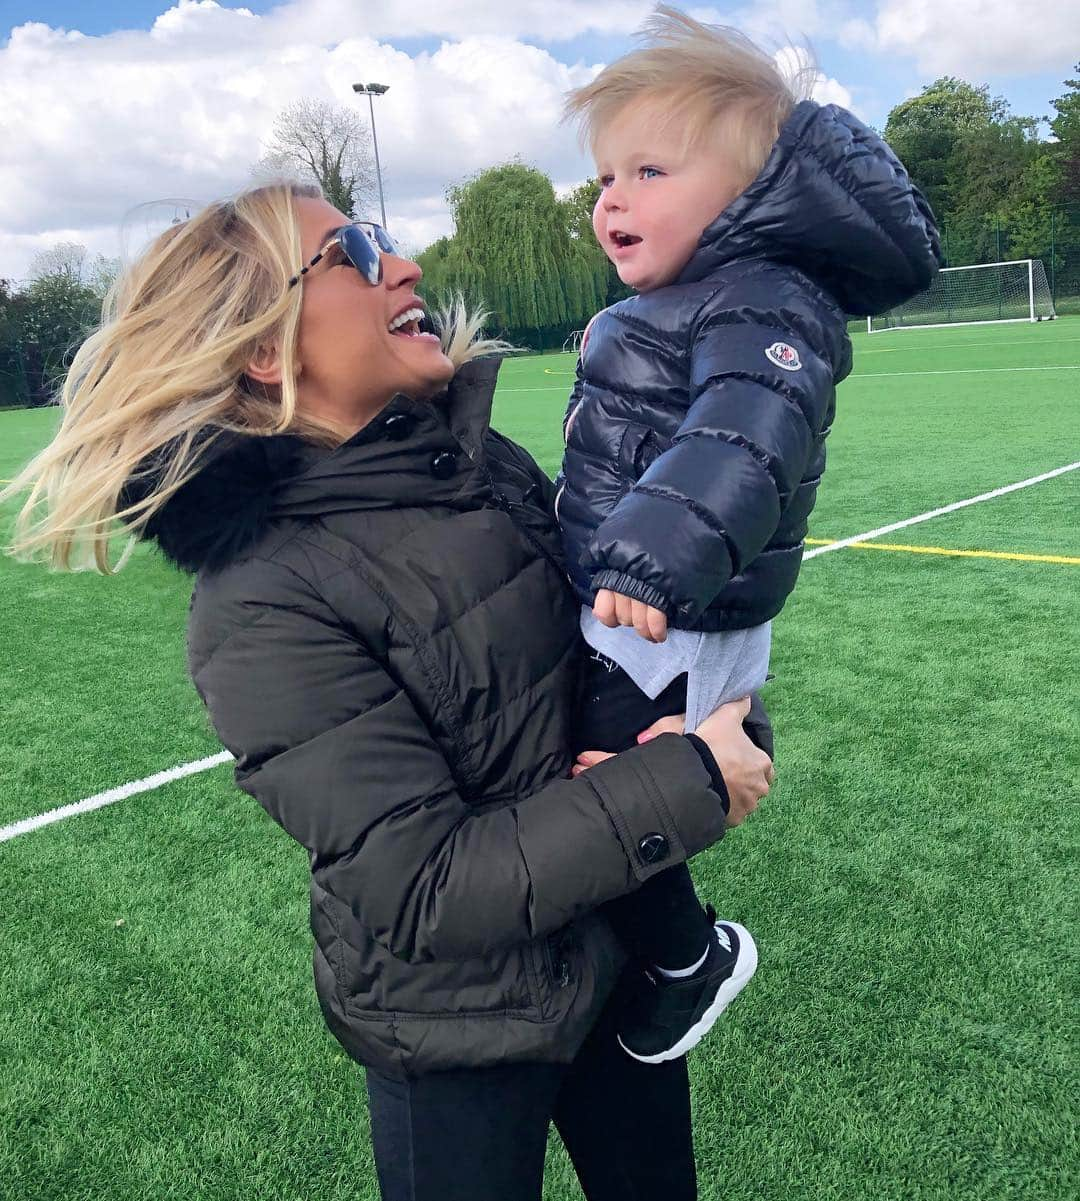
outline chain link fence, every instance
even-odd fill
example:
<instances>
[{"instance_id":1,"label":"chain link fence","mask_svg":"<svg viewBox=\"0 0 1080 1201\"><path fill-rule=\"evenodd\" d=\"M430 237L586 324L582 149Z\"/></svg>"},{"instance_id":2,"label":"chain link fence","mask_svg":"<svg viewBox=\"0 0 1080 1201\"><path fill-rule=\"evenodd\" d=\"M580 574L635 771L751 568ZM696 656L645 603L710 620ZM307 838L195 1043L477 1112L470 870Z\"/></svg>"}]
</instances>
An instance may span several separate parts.
<instances>
[{"instance_id":1,"label":"chain link fence","mask_svg":"<svg viewBox=\"0 0 1080 1201\"><path fill-rule=\"evenodd\" d=\"M1055 308L1058 313L1080 313L1080 202L1050 207L1032 207L1021 211L1008 223L993 217L945 217L941 223L942 247L949 267L953 267L1031 258L1042 261Z\"/></svg>"}]
</instances>

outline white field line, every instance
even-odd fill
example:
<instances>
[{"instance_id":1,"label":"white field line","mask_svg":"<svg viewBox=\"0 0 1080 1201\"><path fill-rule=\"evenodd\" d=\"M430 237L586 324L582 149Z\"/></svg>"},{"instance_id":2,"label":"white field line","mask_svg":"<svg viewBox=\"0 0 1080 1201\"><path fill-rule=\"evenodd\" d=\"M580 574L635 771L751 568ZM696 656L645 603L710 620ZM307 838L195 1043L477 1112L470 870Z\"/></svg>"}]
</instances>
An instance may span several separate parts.
<instances>
[{"instance_id":1,"label":"white field line","mask_svg":"<svg viewBox=\"0 0 1080 1201\"><path fill-rule=\"evenodd\" d=\"M925 370L865 373L856 371L845 378L844 383L855 380L873 378L892 378L960 374L1040 371L1080 370L1080 364L1056 366L1028 366L997 368ZM567 388L562 385L543 385L534 387L522 387L500 388L498 394L533 392L545 390L557 390L566 392ZM566 372L567 377L572 376L574 372Z\"/></svg>"},{"instance_id":2,"label":"white field line","mask_svg":"<svg viewBox=\"0 0 1080 1201\"><path fill-rule=\"evenodd\" d=\"M859 345L856 354L856 359L869 354L892 353L916 353L956 348L965 349L980 348L985 346L989 349L995 349L1004 345L1018 345L1037 346L1044 345L1030 339L996 340L991 344L973 339L965 342L938 344L933 345L884 347ZM1080 338L1056 338L1045 345L1056 345L1080 341Z\"/></svg>"},{"instance_id":3,"label":"white field line","mask_svg":"<svg viewBox=\"0 0 1080 1201\"><path fill-rule=\"evenodd\" d=\"M1080 460L1040 475L1003 487L894 523L860 534L852 536L806 552L803 560L809 560L819 555L844 548L859 542L864 542L904 528L924 522L936 517L949 513L1029 487L1080 468Z\"/></svg>"},{"instance_id":4,"label":"white field line","mask_svg":"<svg viewBox=\"0 0 1080 1201\"><path fill-rule=\"evenodd\" d=\"M989 373L1035 371L1080 370L1080 365L1063 365L1059 366L1029 366L993 368L927 370L863 373L853 373L847 377L845 381L854 379L873 378L942 375L977 373Z\"/></svg>"},{"instance_id":5,"label":"white field line","mask_svg":"<svg viewBox=\"0 0 1080 1201\"><path fill-rule=\"evenodd\" d=\"M184 764L98 794L80 801L50 810L36 816L24 819L0 828L0 843L53 823L107 806L134 795L151 790L187 776L197 774L233 760L231 753L224 751L213 756Z\"/></svg>"},{"instance_id":6,"label":"white field line","mask_svg":"<svg viewBox=\"0 0 1080 1201\"><path fill-rule=\"evenodd\" d=\"M224 751L216 755L184 764L132 783L126 784L75 803L63 806L0 828L0 843L56 822L100 808L187 776L199 773L233 760L231 753ZM908 519L815 548L805 553L805 560L889 533L1041 482L1080 468L1080 460L1038 476L957 502Z\"/></svg>"}]
</instances>

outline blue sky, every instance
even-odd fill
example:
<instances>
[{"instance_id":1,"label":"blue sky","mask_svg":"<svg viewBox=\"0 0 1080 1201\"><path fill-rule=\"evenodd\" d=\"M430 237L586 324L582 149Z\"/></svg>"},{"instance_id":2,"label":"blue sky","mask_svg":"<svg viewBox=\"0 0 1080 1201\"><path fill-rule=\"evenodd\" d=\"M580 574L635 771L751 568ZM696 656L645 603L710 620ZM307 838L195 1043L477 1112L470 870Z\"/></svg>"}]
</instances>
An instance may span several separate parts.
<instances>
[{"instance_id":1,"label":"blue sky","mask_svg":"<svg viewBox=\"0 0 1080 1201\"><path fill-rule=\"evenodd\" d=\"M593 172L570 130L559 123L564 94L632 46L631 34L651 9L651 0L250 0L245 6L230 0L0 0L0 273L0 278L23 279L37 254L61 242L78 242L109 257L124 253L134 212L144 235L152 224L142 206L180 196L197 204L249 185L282 109L309 98L356 109L350 82L368 78L391 84L376 106L391 228L414 251L451 230L445 190L476 171L517 156L545 171L562 191ZM740 0L703 6L683 1L699 19L737 25L769 49L810 42L820 71L814 98L846 105L880 129L893 106L944 73L987 84L1020 114L1044 116L1080 58L1080 0Z\"/></svg>"}]
</instances>

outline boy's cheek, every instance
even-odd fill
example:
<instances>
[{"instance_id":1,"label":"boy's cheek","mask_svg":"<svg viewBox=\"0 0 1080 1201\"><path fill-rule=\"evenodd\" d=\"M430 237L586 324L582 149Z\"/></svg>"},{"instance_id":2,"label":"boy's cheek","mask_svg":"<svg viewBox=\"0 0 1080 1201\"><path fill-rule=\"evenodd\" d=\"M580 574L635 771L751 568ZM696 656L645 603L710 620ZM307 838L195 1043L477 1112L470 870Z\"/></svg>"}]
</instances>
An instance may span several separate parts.
<instances>
[{"instance_id":1,"label":"boy's cheek","mask_svg":"<svg viewBox=\"0 0 1080 1201\"><path fill-rule=\"evenodd\" d=\"M595 238L607 254L608 246L605 223L601 211L601 201L598 201L593 213L592 225Z\"/></svg>"}]
</instances>

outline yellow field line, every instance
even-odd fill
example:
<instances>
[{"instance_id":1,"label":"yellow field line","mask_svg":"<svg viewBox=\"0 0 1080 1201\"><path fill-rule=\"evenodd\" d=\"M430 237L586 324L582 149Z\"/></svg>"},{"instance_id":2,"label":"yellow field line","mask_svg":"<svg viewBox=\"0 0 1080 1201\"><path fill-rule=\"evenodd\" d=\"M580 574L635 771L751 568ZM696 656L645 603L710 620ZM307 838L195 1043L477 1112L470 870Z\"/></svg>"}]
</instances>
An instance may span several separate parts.
<instances>
[{"instance_id":1,"label":"yellow field line","mask_svg":"<svg viewBox=\"0 0 1080 1201\"><path fill-rule=\"evenodd\" d=\"M976 550L968 550L937 547L879 543L873 542L859 542L850 544L851 548L960 557L983 558L1031 562L1041 562L1074 565L1080 565L1080 557L1076 557ZM823 546L830 545L837 540L806 538L807 544Z\"/></svg>"}]
</instances>

